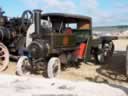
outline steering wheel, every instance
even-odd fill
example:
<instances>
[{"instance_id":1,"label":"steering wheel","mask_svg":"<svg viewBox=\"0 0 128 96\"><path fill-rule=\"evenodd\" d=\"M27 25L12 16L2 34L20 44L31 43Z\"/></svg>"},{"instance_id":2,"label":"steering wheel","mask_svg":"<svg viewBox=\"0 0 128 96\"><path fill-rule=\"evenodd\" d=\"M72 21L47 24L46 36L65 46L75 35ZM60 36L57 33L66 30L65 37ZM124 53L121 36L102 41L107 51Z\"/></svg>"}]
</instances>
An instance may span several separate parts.
<instances>
[{"instance_id":1,"label":"steering wheel","mask_svg":"<svg viewBox=\"0 0 128 96\"><path fill-rule=\"evenodd\" d=\"M32 11L28 10L27 10L23 12L21 19L21 25L23 29L26 29L33 21L33 15Z\"/></svg>"}]
</instances>

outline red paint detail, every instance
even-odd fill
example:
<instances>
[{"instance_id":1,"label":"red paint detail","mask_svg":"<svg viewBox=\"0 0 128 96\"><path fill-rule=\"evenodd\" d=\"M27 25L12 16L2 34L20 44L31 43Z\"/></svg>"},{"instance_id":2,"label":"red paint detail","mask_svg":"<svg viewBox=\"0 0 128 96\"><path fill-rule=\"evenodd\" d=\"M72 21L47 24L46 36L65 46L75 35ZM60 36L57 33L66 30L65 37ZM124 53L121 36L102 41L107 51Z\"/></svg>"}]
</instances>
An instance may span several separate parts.
<instances>
[{"instance_id":1,"label":"red paint detail","mask_svg":"<svg viewBox=\"0 0 128 96\"><path fill-rule=\"evenodd\" d=\"M68 46L69 42L70 35L72 35L72 29L70 28L66 28L65 33L65 35L63 40L63 44L66 46Z\"/></svg>"},{"instance_id":2,"label":"red paint detail","mask_svg":"<svg viewBox=\"0 0 128 96\"><path fill-rule=\"evenodd\" d=\"M71 28L67 28L65 33L68 35L72 35L72 29Z\"/></svg>"},{"instance_id":3,"label":"red paint detail","mask_svg":"<svg viewBox=\"0 0 128 96\"><path fill-rule=\"evenodd\" d=\"M78 48L75 52L75 56L77 56L77 58L82 59L83 59L84 55L85 57L87 45L86 43L81 43Z\"/></svg>"},{"instance_id":4,"label":"red paint detail","mask_svg":"<svg viewBox=\"0 0 128 96\"><path fill-rule=\"evenodd\" d=\"M64 47L65 46L67 46L69 41L68 36L65 36L63 40Z\"/></svg>"}]
</instances>

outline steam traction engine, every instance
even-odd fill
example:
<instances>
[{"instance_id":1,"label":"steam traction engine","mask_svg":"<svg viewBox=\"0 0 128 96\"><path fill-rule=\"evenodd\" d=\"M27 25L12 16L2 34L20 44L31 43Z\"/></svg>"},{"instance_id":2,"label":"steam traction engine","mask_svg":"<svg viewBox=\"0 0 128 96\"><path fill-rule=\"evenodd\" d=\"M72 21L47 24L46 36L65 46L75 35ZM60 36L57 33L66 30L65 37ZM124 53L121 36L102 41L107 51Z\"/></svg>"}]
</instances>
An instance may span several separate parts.
<instances>
[{"instance_id":1,"label":"steam traction engine","mask_svg":"<svg viewBox=\"0 0 128 96\"><path fill-rule=\"evenodd\" d=\"M16 67L16 73L19 75L30 75L34 73L42 72L48 76L50 78L56 77L60 72L62 66L70 65L75 64L76 66L79 65L79 62L82 61L86 62L91 59L92 55L98 63L103 63L105 59L106 56L113 52L113 49L109 44L112 40L107 38L108 39L102 38L96 39L94 40L92 36L92 25L91 18L86 16L74 15L72 14L54 13L41 14L41 10L34 10L33 12L29 10L26 10L26 12L25 10L20 18L7 18L9 17L3 15L4 11L0 11L0 65L0 71L2 71L7 67L9 62L9 58L16 59L18 60ZM108 41L108 44L105 42Z\"/></svg>"},{"instance_id":2,"label":"steam traction engine","mask_svg":"<svg viewBox=\"0 0 128 96\"><path fill-rule=\"evenodd\" d=\"M18 75L30 75L36 72L36 73L41 72L45 74L50 78L56 77L60 72L61 68L61 66L66 65L70 66L70 64L74 64L78 65L81 60L85 62L86 62L91 59L92 55L98 63L103 63L105 59L105 52L109 52L104 50L102 42L103 41L102 39L94 40L92 37L92 27L91 18L86 16L74 15L72 14L54 13L41 14L41 10L34 10L31 15L32 15L33 19L32 20L33 22L29 27L27 31L26 40L26 50L24 50L28 53L20 57L17 63L16 71ZM105 47L105 48L109 49L106 47ZM29 12L25 13L26 14Z\"/></svg>"},{"instance_id":3,"label":"steam traction engine","mask_svg":"<svg viewBox=\"0 0 128 96\"><path fill-rule=\"evenodd\" d=\"M0 71L2 71L8 66L9 62L9 58L16 59L18 59L19 54L19 50L25 47L25 45L24 47L26 41L25 40L26 36L25 38L26 34L26 30L31 22L29 22L25 15L24 16L24 12L22 16L23 17L17 18L10 18L6 16L4 16L4 10L3 12L1 8L0 11Z\"/></svg>"},{"instance_id":4,"label":"steam traction engine","mask_svg":"<svg viewBox=\"0 0 128 96\"><path fill-rule=\"evenodd\" d=\"M86 45L90 42L91 38L91 19L92 18L88 17L66 14L57 13L41 14L41 10L34 10L33 13L33 22L28 29L26 37L26 48L28 52L29 53L25 56L21 56L17 63L16 71L18 75L30 75L36 72L41 72L45 74L50 78L56 77L60 72L61 68L61 65L75 63L77 63L77 65L79 61L89 58L90 54L91 47ZM72 23L78 26L74 29L73 29L68 25L72 24Z\"/></svg>"},{"instance_id":5,"label":"steam traction engine","mask_svg":"<svg viewBox=\"0 0 128 96\"><path fill-rule=\"evenodd\" d=\"M106 57L110 57L114 50L113 44L108 44L112 42L113 38L104 37L102 38L94 39L92 35L92 25L91 18L86 16L74 15L72 14L54 13L41 14L41 10L34 10L33 12L29 11L25 11L24 13L25 17L27 13L31 15L29 16L34 18L30 21L33 21L29 26L26 33L26 48L23 53L27 53L20 57L17 63L16 71L18 75L30 75L36 72L36 73L41 72L48 76L50 78L56 77L60 72L61 68L61 66L66 65L70 66L70 65L74 64L78 66L80 61L84 61L85 62L89 61L93 56L97 62L101 64L104 63Z\"/></svg>"}]
</instances>

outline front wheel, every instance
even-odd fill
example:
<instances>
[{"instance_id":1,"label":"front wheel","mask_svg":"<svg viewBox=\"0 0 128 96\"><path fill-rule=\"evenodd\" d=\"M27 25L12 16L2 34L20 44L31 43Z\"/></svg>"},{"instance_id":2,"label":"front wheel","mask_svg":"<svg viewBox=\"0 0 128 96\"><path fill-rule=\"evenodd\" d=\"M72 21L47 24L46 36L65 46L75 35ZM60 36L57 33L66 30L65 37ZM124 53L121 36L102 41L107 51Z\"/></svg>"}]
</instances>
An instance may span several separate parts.
<instances>
[{"instance_id":1,"label":"front wheel","mask_svg":"<svg viewBox=\"0 0 128 96\"><path fill-rule=\"evenodd\" d=\"M47 70L47 74L49 78L53 78L57 77L60 73L61 69L61 66L60 59L56 57L52 57L49 61L48 63Z\"/></svg>"},{"instance_id":2,"label":"front wheel","mask_svg":"<svg viewBox=\"0 0 128 96\"><path fill-rule=\"evenodd\" d=\"M27 56L21 56L18 61L16 67L16 74L20 76L27 76L31 74L31 68L32 68L28 58Z\"/></svg>"}]
</instances>

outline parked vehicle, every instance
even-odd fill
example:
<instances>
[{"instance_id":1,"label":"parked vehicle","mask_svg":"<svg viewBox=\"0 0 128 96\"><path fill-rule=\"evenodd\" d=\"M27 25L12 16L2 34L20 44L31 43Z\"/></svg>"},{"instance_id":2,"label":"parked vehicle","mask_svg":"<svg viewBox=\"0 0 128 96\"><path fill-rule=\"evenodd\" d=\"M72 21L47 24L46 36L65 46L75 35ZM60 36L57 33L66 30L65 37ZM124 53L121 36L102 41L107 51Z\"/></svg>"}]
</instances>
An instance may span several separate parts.
<instances>
[{"instance_id":1,"label":"parked vehicle","mask_svg":"<svg viewBox=\"0 0 128 96\"><path fill-rule=\"evenodd\" d=\"M24 13L21 17L14 18L16 17L10 18L6 16L4 16L4 14L5 12L0 9L0 71L6 70L4 69L7 68L7 67L9 63L9 57L13 58L14 59L18 59L19 54L19 50L25 47L24 44L25 46L26 40L26 31L28 28L28 27L31 23L32 22L27 20L31 20L26 18L25 17Z\"/></svg>"},{"instance_id":2,"label":"parked vehicle","mask_svg":"<svg viewBox=\"0 0 128 96\"><path fill-rule=\"evenodd\" d=\"M98 64L99 63L103 63L105 59L105 57L109 55L109 51L112 54L114 50L114 46L112 42L112 39L110 39L103 37L94 39L92 35L92 20L90 17L70 14L56 13L49 13L41 14L41 10L34 10L33 12L27 11L24 12L24 15L28 14L32 15L29 17L33 17L33 19L31 18L33 22L29 27L26 33L26 48L25 53L28 53L20 57L17 63L17 68L16 70L18 75L30 75L34 72L38 71L42 71L46 73L49 78L53 78L57 76L60 72L61 70L61 66L66 65L73 64L71 63L79 64L80 60L86 62L90 60L92 56L94 57Z\"/></svg>"}]
</instances>

